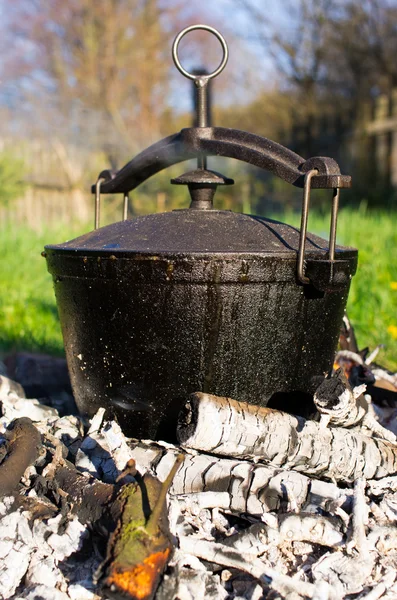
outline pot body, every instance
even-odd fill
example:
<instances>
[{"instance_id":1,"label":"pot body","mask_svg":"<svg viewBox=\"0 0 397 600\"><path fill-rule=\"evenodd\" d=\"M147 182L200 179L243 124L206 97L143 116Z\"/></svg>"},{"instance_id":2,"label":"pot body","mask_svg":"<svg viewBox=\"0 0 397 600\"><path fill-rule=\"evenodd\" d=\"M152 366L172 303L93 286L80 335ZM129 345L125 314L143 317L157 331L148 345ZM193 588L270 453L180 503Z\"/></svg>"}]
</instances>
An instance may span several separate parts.
<instances>
[{"instance_id":1,"label":"pot body","mask_svg":"<svg viewBox=\"0 0 397 600\"><path fill-rule=\"evenodd\" d=\"M331 368L352 275L356 269L357 251L343 252L351 271L344 284L329 292L318 292L310 286L298 285L296 281L296 258L289 253L282 258L259 252L238 253L200 252L185 254L180 252L112 254L111 248L103 252L75 251L54 246L46 248L48 268L53 275L71 380L77 405L83 414L91 416L102 406L117 418L126 433L132 437L173 440L176 416L181 402L189 393L203 391L264 406L283 393L292 395L295 413L306 414L318 378Z\"/></svg>"}]
</instances>

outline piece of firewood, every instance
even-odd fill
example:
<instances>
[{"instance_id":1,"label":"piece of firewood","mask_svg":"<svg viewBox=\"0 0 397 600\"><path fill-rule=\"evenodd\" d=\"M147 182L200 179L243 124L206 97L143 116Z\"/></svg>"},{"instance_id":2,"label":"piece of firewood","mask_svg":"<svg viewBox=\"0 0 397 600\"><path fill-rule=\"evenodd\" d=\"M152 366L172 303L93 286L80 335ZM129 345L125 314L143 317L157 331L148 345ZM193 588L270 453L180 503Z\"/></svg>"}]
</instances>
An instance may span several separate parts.
<instances>
[{"instance_id":1,"label":"piece of firewood","mask_svg":"<svg viewBox=\"0 0 397 600\"><path fill-rule=\"evenodd\" d=\"M277 466L300 471L308 475L338 481L353 482L360 477L367 479L377 479L397 473L397 446L381 439L369 437L360 432L339 428L322 428L318 423L285 413L203 393L195 393L188 398L179 416L178 427L178 435L181 446L219 455L225 455L266 462Z\"/></svg>"},{"instance_id":2,"label":"piece of firewood","mask_svg":"<svg viewBox=\"0 0 397 600\"><path fill-rule=\"evenodd\" d=\"M67 495L67 499L71 507L71 512L76 515L81 523L85 524L89 523L94 525L98 530L107 534L113 530L115 526L115 522L121 513L121 507L114 505L120 490L120 486L104 483L99 481L92 476L84 475L75 469L74 465L65 460L59 460L57 465L54 468L49 478L56 482L57 487Z\"/></svg>"},{"instance_id":3,"label":"piece of firewood","mask_svg":"<svg viewBox=\"0 0 397 600\"><path fill-rule=\"evenodd\" d=\"M292 593L299 594L299 597L312 598L316 597L317 591L317 586L310 583L298 580L278 572L263 561L257 558L255 553L246 552L244 555L234 550L223 544L211 542L190 536L188 537L180 537L180 548L188 553L208 561L224 566L243 570L278 592L285 597ZM333 594L332 588L326 585L323 589L323 594L321 597L325 599L337 599L337 596Z\"/></svg>"},{"instance_id":4,"label":"piece of firewood","mask_svg":"<svg viewBox=\"0 0 397 600\"><path fill-rule=\"evenodd\" d=\"M298 511L305 507L309 506L315 509L335 506L336 514L349 506L351 491L347 489L340 489L332 483L318 480L312 480L298 472L236 459L221 458L194 452L187 452L185 458L176 475L170 490L170 495L187 495L210 492L214 494L211 501L219 494L220 507L228 512L245 513L262 517L263 514L273 510L290 511ZM128 448L116 457L109 435L112 431L112 440L115 436L123 438L123 434L114 423L104 422L101 426L103 414L99 410L98 419L95 417L85 440L77 454L79 469L88 469L92 475L98 478L105 470L108 474L116 462L121 464L122 457L125 464L131 457L135 460L137 468L140 473L150 472L163 482L170 471L180 448L163 442L145 442L134 440L128 440ZM118 448L126 444L117 442ZM100 453L107 456L102 459Z\"/></svg>"},{"instance_id":5,"label":"piece of firewood","mask_svg":"<svg viewBox=\"0 0 397 600\"><path fill-rule=\"evenodd\" d=\"M335 373L325 378L316 390L313 399L315 405L320 415L320 423L326 422L326 425L334 426L349 427L361 423L368 411L368 404L363 394L366 390L366 386L360 386L352 389L342 369L338 369Z\"/></svg>"},{"instance_id":6,"label":"piece of firewood","mask_svg":"<svg viewBox=\"0 0 397 600\"><path fill-rule=\"evenodd\" d=\"M320 415L320 424L323 426L338 427L349 427L356 426L363 427L372 432L372 435L396 444L397 439L394 433L383 427L376 419L370 402L370 398L367 399L364 394L367 386L365 384L352 388L345 374L342 369L338 369L335 373L325 378L315 392L313 399L315 405Z\"/></svg>"},{"instance_id":7,"label":"piece of firewood","mask_svg":"<svg viewBox=\"0 0 397 600\"><path fill-rule=\"evenodd\" d=\"M150 600L154 597L160 578L166 567L170 558L174 545L169 529L166 502L167 493L177 470L184 457L179 454L165 482L161 484L156 478L147 474L142 478L138 477L137 484L124 485L116 501L123 504L117 526L108 543L106 560L100 570L104 573L102 577L102 587L107 595L114 597L126 597L136 600Z\"/></svg>"},{"instance_id":8,"label":"piece of firewood","mask_svg":"<svg viewBox=\"0 0 397 600\"><path fill-rule=\"evenodd\" d=\"M23 417L14 420L7 431L7 454L0 466L0 497L11 495L16 489L26 469L35 462L39 455L41 444L41 437L39 432L29 418Z\"/></svg>"},{"instance_id":9,"label":"piece of firewood","mask_svg":"<svg viewBox=\"0 0 397 600\"><path fill-rule=\"evenodd\" d=\"M173 550L173 541L169 532L166 505L166 495L174 477L183 459L183 455L178 456L165 482L161 483L158 479L147 473L143 478L135 472L136 482L121 486L101 482L89 475L79 473L73 465L58 455L54 460L47 474L67 496L73 511L84 524L91 523L101 534L110 535L107 550L107 556L97 575L97 579L107 595L114 598L123 597L142 600L150 600L154 595L161 575L167 564ZM131 462L125 470L131 472L132 468ZM122 471L120 478L124 477L126 473Z\"/></svg>"},{"instance_id":10,"label":"piece of firewood","mask_svg":"<svg viewBox=\"0 0 397 600\"><path fill-rule=\"evenodd\" d=\"M267 512L277 510L287 512L291 510L291 501L293 501L295 510L300 511L308 507L327 509L330 504L336 503L339 507L343 505L348 511L351 503L352 491L347 489L340 489L333 483L317 480L311 480L303 474L278 468L270 465L254 464L247 461L215 457L205 454L192 454L188 452L174 477L170 490L170 495L177 497L181 505L188 504L190 508L197 506L197 510L218 507L227 512L238 514L244 513L261 518ZM115 502L120 486L102 483L95 478L81 473L70 463L60 458L55 466L51 468L51 477L57 481L57 485L70 496L73 511L83 523L92 522L99 531L111 532L121 511L120 505ZM136 442L131 451L140 472L148 471L161 481L165 480L180 450L173 446L164 447L155 443Z\"/></svg>"},{"instance_id":11,"label":"piece of firewood","mask_svg":"<svg viewBox=\"0 0 397 600\"><path fill-rule=\"evenodd\" d=\"M339 519L327 517L317 514L282 514L269 520L269 524L265 523L256 523L240 533L227 537L222 542L233 549L243 551L256 549L258 556L264 553L267 545L275 545L279 546L285 542L307 542L335 548L341 547L344 541L344 535L341 528L341 523Z\"/></svg>"},{"instance_id":12,"label":"piece of firewood","mask_svg":"<svg viewBox=\"0 0 397 600\"><path fill-rule=\"evenodd\" d=\"M368 551L368 545L366 535L366 526L368 523L368 516L369 508L366 501L365 491L366 483L363 478L360 478L355 481L353 503L352 517L353 525L352 538L349 543L349 551L354 547L359 553L364 554Z\"/></svg>"},{"instance_id":13,"label":"piece of firewood","mask_svg":"<svg viewBox=\"0 0 397 600\"><path fill-rule=\"evenodd\" d=\"M188 451L182 464L177 472L170 490L171 496L181 496L181 500L195 502L197 493L211 492L219 495L218 501L224 510L234 513L244 513L261 518L266 513L276 510L291 512L291 500L295 505L295 510L299 511L308 506L324 509L331 503L335 502L349 510L352 494L352 490L339 488L334 483L312 479L299 472L280 468L276 466L250 462L239 459L224 458ZM154 443L135 442L132 453L140 470L147 470L155 474L160 480L164 480L180 450L169 445L164 446Z\"/></svg>"}]
</instances>

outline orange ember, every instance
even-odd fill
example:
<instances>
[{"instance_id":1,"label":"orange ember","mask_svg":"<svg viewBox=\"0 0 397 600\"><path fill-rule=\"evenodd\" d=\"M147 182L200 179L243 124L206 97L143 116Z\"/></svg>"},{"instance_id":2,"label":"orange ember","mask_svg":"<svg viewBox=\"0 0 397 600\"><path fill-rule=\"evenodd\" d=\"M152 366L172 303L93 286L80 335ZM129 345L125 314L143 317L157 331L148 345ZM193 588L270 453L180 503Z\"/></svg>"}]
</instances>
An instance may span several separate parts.
<instances>
[{"instance_id":1,"label":"orange ember","mask_svg":"<svg viewBox=\"0 0 397 600\"><path fill-rule=\"evenodd\" d=\"M133 598L137 600L144 600L152 595L158 578L165 566L171 550L167 548L163 551L151 554L141 563L129 569L122 569L121 565L116 565L107 578L106 583L108 586L115 585L118 589L127 593Z\"/></svg>"}]
</instances>

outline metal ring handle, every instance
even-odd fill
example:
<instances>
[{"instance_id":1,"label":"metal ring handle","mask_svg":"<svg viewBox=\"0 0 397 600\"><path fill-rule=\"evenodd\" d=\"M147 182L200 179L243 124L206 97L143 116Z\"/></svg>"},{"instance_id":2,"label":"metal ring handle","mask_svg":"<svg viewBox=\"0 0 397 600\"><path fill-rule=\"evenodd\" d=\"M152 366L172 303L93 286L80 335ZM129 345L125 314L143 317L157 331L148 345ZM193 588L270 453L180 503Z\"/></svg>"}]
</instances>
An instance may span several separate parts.
<instances>
[{"instance_id":1,"label":"metal ring handle","mask_svg":"<svg viewBox=\"0 0 397 600\"><path fill-rule=\"evenodd\" d=\"M204 79L209 80L215 77L222 72L227 63L229 53L227 43L223 37L216 29L204 24L198 24L187 27L178 34L174 41L172 49L172 54L174 62L178 70L186 77L192 80L196 81L200 79ZM182 66L178 56L178 47L181 40L186 34L195 30L204 30L213 34L220 41L223 51L223 57L219 65L216 70L209 74L203 75L197 75L187 72Z\"/></svg>"},{"instance_id":2,"label":"metal ring handle","mask_svg":"<svg viewBox=\"0 0 397 600\"><path fill-rule=\"evenodd\" d=\"M318 173L317 169L312 169L306 173L304 181L301 222L299 245L297 263L297 276L299 281L304 284L310 284L310 280L304 273L305 243L306 243L307 225L309 208L311 185L311 178ZM330 261L334 261L336 241L337 215L338 215L339 197L340 192L339 188L333 188L333 196L331 218L329 243L328 258Z\"/></svg>"}]
</instances>

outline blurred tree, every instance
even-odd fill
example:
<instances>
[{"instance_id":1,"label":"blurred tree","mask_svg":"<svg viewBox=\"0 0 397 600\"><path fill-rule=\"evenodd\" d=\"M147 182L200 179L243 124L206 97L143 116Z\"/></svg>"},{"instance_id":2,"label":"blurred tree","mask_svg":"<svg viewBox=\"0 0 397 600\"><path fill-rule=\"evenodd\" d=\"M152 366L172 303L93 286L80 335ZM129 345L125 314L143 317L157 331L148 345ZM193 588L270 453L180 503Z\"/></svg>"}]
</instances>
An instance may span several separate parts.
<instances>
[{"instance_id":1,"label":"blurred tree","mask_svg":"<svg viewBox=\"0 0 397 600\"><path fill-rule=\"evenodd\" d=\"M163 5L158 0L52 0L17 0L10 14L10 28L19 41L20 55L14 55L9 65L9 73L15 80L18 75L29 82L24 91L31 98L40 98L55 107L60 119L83 130L85 117L90 119L90 129L101 130L97 136L101 146L112 154L117 143L132 150L158 137L161 129L161 120L168 83L170 34L167 28L167 20L177 7L176 3Z\"/></svg>"},{"instance_id":2,"label":"blurred tree","mask_svg":"<svg viewBox=\"0 0 397 600\"><path fill-rule=\"evenodd\" d=\"M278 71L283 74L284 86L297 90L299 99L304 99L305 108L311 112L321 98L327 97L330 104L338 97L349 98L355 102L360 102L360 96L387 90L397 85L397 5L396 0L284 0L284 11L288 16L281 25L269 19L266 6L252 0L236 0L237 5L241 5L250 17L254 33L251 37L261 44L265 52L272 56Z\"/></svg>"},{"instance_id":3,"label":"blurred tree","mask_svg":"<svg viewBox=\"0 0 397 600\"><path fill-rule=\"evenodd\" d=\"M192 123L188 112L191 84L176 72L170 59L170 48L175 31L192 22L208 22L225 33L231 48L230 64L214 86L214 124L248 130L284 143L303 155L330 154L350 169L346 156L347 140L353 130L365 131L369 99L397 85L397 0L283 0L279 6L277 23L269 18L269 4L251 0L223 0L231 6L242 8L246 16L245 27L241 26L240 13L229 13L235 17L235 36L229 32L233 18L221 26L215 10L203 3L198 6L178 0L17 0L7 5L0 44L4 58L0 71L2 82L2 104L12 116L14 130L20 129L20 136L43 137L53 146L54 137L64 146L66 159L70 142L89 151L102 151L113 168L120 167L130 156L159 138ZM196 32L181 42L181 60L188 69L205 65L210 70L219 62L219 43L204 32ZM248 36L261 44L264 57L272 56L274 67L270 84L263 86L263 67L246 44ZM367 139L356 153L362 164L360 179L363 191L371 184L370 143ZM222 192L226 205L237 193L232 188ZM263 174L253 174L263 190ZM242 167L242 181L248 172Z\"/></svg>"},{"instance_id":4,"label":"blurred tree","mask_svg":"<svg viewBox=\"0 0 397 600\"><path fill-rule=\"evenodd\" d=\"M390 102L385 99L384 119L392 115L391 94L397 83L397 0L284 0L284 19L276 23L271 20L266 5L252 0L235 0L236 4L243 8L252 23L253 38L262 45L264 53L271 55L278 72L282 74L280 89L287 92L290 101L291 121L294 125L290 133L289 145L303 156L328 153L341 161L355 174L355 193L360 197L365 193L372 203L395 198L390 181L393 146L391 129L382 140L368 135L367 126L373 117L373 101L380 94L388 94ZM382 148L381 152L377 150L378 142Z\"/></svg>"}]
</instances>

